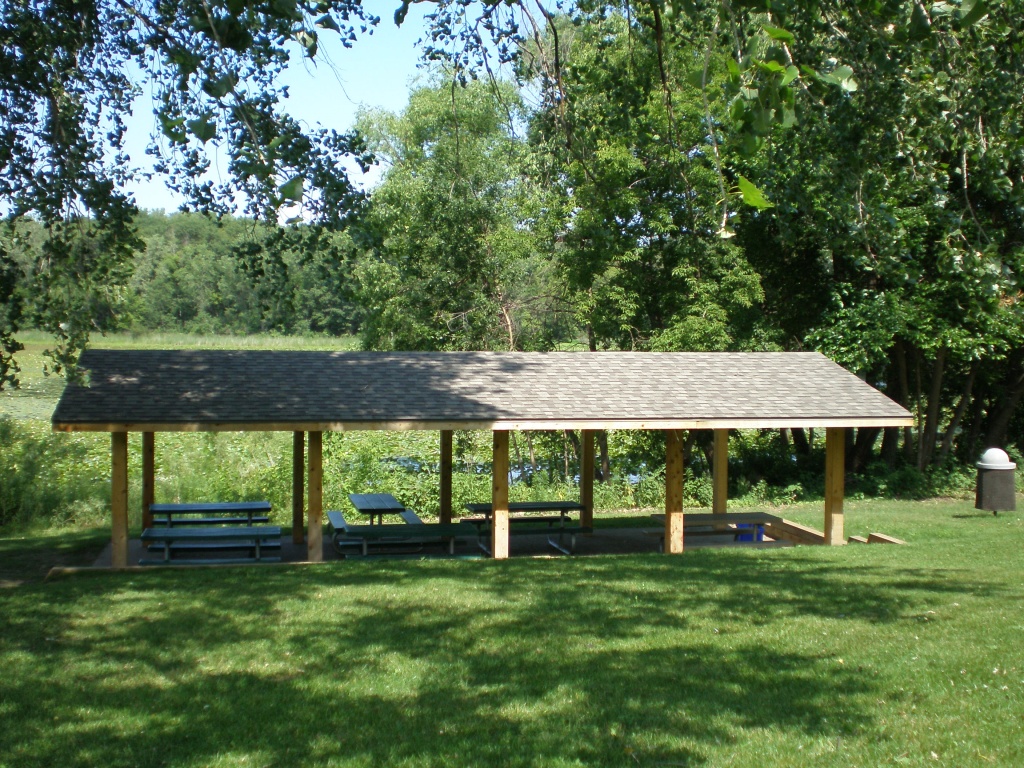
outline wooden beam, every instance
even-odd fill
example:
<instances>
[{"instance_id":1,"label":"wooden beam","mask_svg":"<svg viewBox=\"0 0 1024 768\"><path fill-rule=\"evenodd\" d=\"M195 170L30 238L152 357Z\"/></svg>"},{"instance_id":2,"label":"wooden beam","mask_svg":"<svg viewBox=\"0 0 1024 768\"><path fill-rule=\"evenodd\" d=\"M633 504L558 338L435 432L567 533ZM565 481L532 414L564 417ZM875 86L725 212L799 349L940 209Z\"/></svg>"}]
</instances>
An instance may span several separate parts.
<instances>
[{"instance_id":1,"label":"wooden beam","mask_svg":"<svg viewBox=\"0 0 1024 768\"><path fill-rule=\"evenodd\" d=\"M112 460L111 489L112 535L112 568L125 568L128 563L128 432L112 432L111 437L111 456Z\"/></svg>"},{"instance_id":2,"label":"wooden beam","mask_svg":"<svg viewBox=\"0 0 1024 768\"><path fill-rule=\"evenodd\" d=\"M581 444L580 493L580 503L585 508L581 511L580 520L580 526L586 529L593 529L594 501L595 460L595 432L591 430L581 430Z\"/></svg>"},{"instance_id":3,"label":"wooden beam","mask_svg":"<svg viewBox=\"0 0 1024 768\"><path fill-rule=\"evenodd\" d=\"M89 432L142 431L193 432L353 431L472 430L499 431L522 430L526 431L597 430L622 429L626 430L747 429L881 427L902 427L915 425L913 418L745 418L699 419L599 419L595 418L561 419L472 420L291 421L273 422L103 422L57 422L52 424L53 431L66 432L84 431Z\"/></svg>"},{"instance_id":4,"label":"wooden beam","mask_svg":"<svg viewBox=\"0 0 1024 768\"><path fill-rule=\"evenodd\" d=\"M509 451L509 433L505 431L493 431L492 470L492 507L491 548L492 556L496 559L505 559L509 557L509 472L510 468Z\"/></svg>"},{"instance_id":5,"label":"wooden beam","mask_svg":"<svg viewBox=\"0 0 1024 768\"><path fill-rule=\"evenodd\" d=\"M439 517L441 523L448 524L452 522L452 483L453 461L453 430L440 430L439 503L440 510Z\"/></svg>"},{"instance_id":6,"label":"wooden beam","mask_svg":"<svg viewBox=\"0 0 1024 768\"><path fill-rule=\"evenodd\" d=\"M713 495L712 514L725 514L727 510L728 478L728 429L715 429L714 433L713 454Z\"/></svg>"},{"instance_id":7,"label":"wooden beam","mask_svg":"<svg viewBox=\"0 0 1024 768\"><path fill-rule=\"evenodd\" d=\"M683 433L679 430L667 430L665 434L666 438L666 459L665 482L666 480L664 547L666 554L678 554L684 550L684 517L683 510L684 448Z\"/></svg>"},{"instance_id":8,"label":"wooden beam","mask_svg":"<svg viewBox=\"0 0 1024 768\"><path fill-rule=\"evenodd\" d=\"M827 428L826 433L825 501L824 532L826 545L841 545L846 543L844 537L844 520L843 511L845 472L845 430L841 428Z\"/></svg>"},{"instance_id":9,"label":"wooden beam","mask_svg":"<svg viewBox=\"0 0 1024 768\"><path fill-rule=\"evenodd\" d=\"M302 543L304 539L304 507L305 501L304 497L305 475L305 432L298 431L293 433L293 472L292 495L292 542L297 545Z\"/></svg>"},{"instance_id":10,"label":"wooden beam","mask_svg":"<svg viewBox=\"0 0 1024 768\"><path fill-rule=\"evenodd\" d=\"M323 558L322 531L323 501L322 440L322 433L317 431L310 431L308 442L308 510L307 533L307 558L309 562L321 562Z\"/></svg>"},{"instance_id":11,"label":"wooden beam","mask_svg":"<svg viewBox=\"0 0 1024 768\"><path fill-rule=\"evenodd\" d=\"M905 545L906 541L882 533L872 532L867 538L867 543L883 543Z\"/></svg>"},{"instance_id":12,"label":"wooden beam","mask_svg":"<svg viewBox=\"0 0 1024 768\"><path fill-rule=\"evenodd\" d=\"M153 432L143 432L142 437L142 496L141 500L142 512L142 525L143 529L154 527L150 507L155 501L155 436Z\"/></svg>"}]
</instances>

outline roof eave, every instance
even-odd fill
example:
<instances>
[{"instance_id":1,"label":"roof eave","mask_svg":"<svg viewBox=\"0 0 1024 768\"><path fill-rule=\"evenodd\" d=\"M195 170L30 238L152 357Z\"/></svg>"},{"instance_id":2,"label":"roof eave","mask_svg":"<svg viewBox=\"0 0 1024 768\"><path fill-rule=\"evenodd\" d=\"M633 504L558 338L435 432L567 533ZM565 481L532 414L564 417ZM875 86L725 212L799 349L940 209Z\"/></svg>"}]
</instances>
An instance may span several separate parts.
<instances>
[{"instance_id":1,"label":"roof eave","mask_svg":"<svg viewBox=\"0 0 1024 768\"><path fill-rule=\"evenodd\" d=\"M503 431L507 430L530 431L561 430L662 430L685 429L707 430L722 429L841 428L877 428L914 426L914 420L909 415L905 417L834 417L665 419L557 419L469 420L417 420L298 422L281 421L265 422L200 421L182 422L52 422L52 430L59 432L219 432L248 431L263 432L282 431L289 432L458 430Z\"/></svg>"}]
</instances>

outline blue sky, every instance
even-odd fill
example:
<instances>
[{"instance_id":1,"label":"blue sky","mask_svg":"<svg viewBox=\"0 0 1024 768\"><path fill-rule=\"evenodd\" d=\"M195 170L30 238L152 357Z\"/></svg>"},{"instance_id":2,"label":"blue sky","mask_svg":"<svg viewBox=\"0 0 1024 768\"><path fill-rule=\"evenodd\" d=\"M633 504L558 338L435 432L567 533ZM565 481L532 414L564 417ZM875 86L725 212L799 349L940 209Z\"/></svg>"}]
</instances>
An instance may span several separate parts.
<instances>
[{"instance_id":1,"label":"blue sky","mask_svg":"<svg viewBox=\"0 0 1024 768\"><path fill-rule=\"evenodd\" d=\"M413 4L401 29L395 26L393 18L399 0L366 0L363 7L382 19L371 35L362 35L349 50L322 35L317 65L297 61L291 66L287 78L291 94L285 106L293 116L315 127L317 123L340 130L351 128L359 107L378 107L393 111L400 111L407 103L410 84L424 72L416 68L419 60L415 42L422 36L424 7L420 4ZM149 93L145 93L137 99L129 124L128 149L134 165L148 169L152 168L145 150L155 125ZM182 201L165 187L159 177L149 181L139 181L129 187L140 208L176 210ZM226 164L215 159L213 173L226 169ZM370 182L378 176L372 172L366 182ZM358 181L361 174L356 170L353 177Z\"/></svg>"}]
</instances>

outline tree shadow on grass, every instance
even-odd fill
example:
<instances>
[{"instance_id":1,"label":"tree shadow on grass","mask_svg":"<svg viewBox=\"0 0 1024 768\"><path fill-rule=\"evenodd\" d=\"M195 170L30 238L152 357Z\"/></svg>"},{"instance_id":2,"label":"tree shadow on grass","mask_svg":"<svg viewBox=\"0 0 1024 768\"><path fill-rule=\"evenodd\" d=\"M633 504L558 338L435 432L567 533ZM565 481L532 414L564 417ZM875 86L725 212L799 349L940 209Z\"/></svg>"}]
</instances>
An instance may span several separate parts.
<instances>
[{"instance_id":1,"label":"tree shadow on grass","mask_svg":"<svg viewBox=\"0 0 1024 768\"><path fill-rule=\"evenodd\" d=\"M876 678L838 664L831 654L756 639L781 634L803 619L847 617L878 623L902 622L916 606L951 593L998 597L997 587L952 571L830 564L810 557L734 558L694 552L685 558L644 557L464 563L345 563L315 568L161 572L75 578L22 591L3 605L8 626L0 642L7 673L0 685L5 715L0 738L10 765L200 765L217 761L280 765L549 765L703 764L715 746L732 742L743 729L779 729L829 738L873 728Z\"/></svg>"}]
</instances>

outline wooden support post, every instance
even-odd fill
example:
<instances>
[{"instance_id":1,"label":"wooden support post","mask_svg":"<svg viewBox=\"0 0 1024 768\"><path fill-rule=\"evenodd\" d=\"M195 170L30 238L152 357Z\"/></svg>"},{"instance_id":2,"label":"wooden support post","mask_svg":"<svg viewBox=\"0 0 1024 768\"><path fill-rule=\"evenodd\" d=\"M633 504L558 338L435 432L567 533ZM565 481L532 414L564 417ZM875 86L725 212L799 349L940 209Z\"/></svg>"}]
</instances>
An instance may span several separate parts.
<instances>
[{"instance_id":1,"label":"wooden support post","mask_svg":"<svg viewBox=\"0 0 1024 768\"><path fill-rule=\"evenodd\" d=\"M509 440L509 431L493 431L492 472L492 505L491 550L494 559L505 559L509 557Z\"/></svg>"},{"instance_id":2,"label":"wooden support post","mask_svg":"<svg viewBox=\"0 0 1024 768\"><path fill-rule=\"evenodd\" d=\"M439 519L441 523L448 524L452 522L452 482L453 460L453 430L441 430L440 437Z\"/></svg>"},{"instance_id":3,"label":"wooden support post","mask_svg":"<svg viewBox=\"0 0 1024 768\"><path fill-rule=\"evenodd\" d=\"M845 428L827 428L826 433L825 501L824 532L825 543L829 545L844 545L844 527L843 504L844 494Z\"/></svg>"},{"instance_id":4,"label":"wooden support post","mask_svg":"<svg viewBox=\"0 0 1024 768\"><path fill-rule=\"evenodd\" d=\"M580 516L580 526L585 529L593 529L595 462L595 432L591 430L581 430L581 444L580 489L580 502L583 507Z\"/></svg>"},{"instance_id":5,"label":"wooden support post","mask_svg":"<svg viewBox=\"0 0 1024 768\"><path fill-rule=\"evenodd\" d=\"M666 554L682 553L684 546L683 490L684 468L683 434L681 430L666 430L666 463L665 478L666 482L664 548Z\"/></svg>"},{"instance_id":6,"label":"wooden support post","mask_svg":"<svg viewBox=\"0 0 1024 768\"><path fill-rule=\"evenodd\" d=\"M155 436L153 432L143 432L142 437L142 496L141 500L142 512L142 526L144 530L153 527L153 520L150 507L155 501Z\"/></svg>"},{"instance_id":7,"label":"wooden support post","mask_svg":"<svg viewBox=\"0 0 1024 768\"><path fill-rule=\"evenodd\" d=\"M714 433L713 456L713 497L712 512L716 514L725 514L727 510L728 478L728 429L715 429Z\"/></svg>"},{"instance_id":8,"label":"wooden support post","mask_svg":"<svg viewBox=\"0 0 1024 768\"><path fill-rule=\"evenodd\" d=\"M321 562L323 558L322 531L323 501L322 438L322 432L316 431L310 431L308 442L308 489L307 556L308 562Z\"/></svg>"},{"instance_id":9,"label":"wooden support post","mask_svg":"<svg viewBox=\"0 0 1024 768\"><path fill-rule=\"evenodd\" d=\"M128 432L112 432L111 437L111 453L112 463L111 486L112 537L112 568L125 568L128 563Z\"/></svg>"},{"instance_id":10,"label":"wooden support post","mask_svg":"<svg viewBox=\"0 0 1024 768\"><path fill-rule=\"evenodd\" d=\"M292 495L292 539L294 544L299 545L304 541L304 497L305 475L305 432L298 431L293 433L293 472Z\"/></svg>"}]
</instances>

